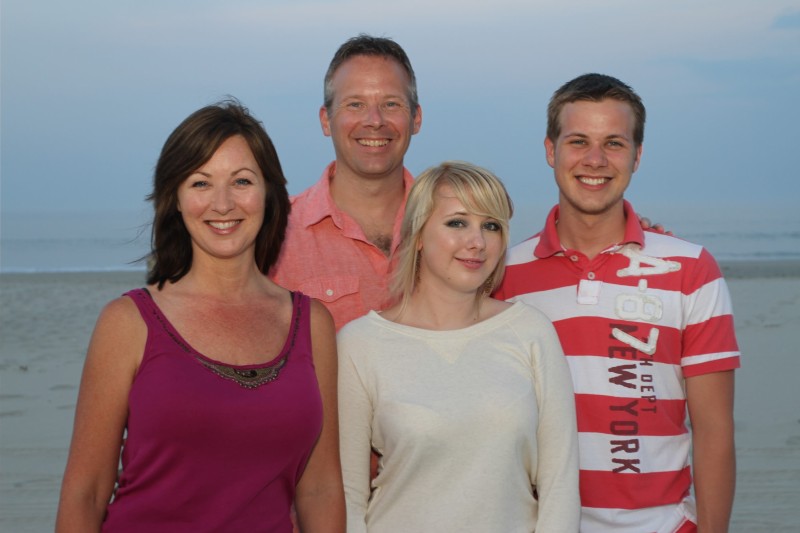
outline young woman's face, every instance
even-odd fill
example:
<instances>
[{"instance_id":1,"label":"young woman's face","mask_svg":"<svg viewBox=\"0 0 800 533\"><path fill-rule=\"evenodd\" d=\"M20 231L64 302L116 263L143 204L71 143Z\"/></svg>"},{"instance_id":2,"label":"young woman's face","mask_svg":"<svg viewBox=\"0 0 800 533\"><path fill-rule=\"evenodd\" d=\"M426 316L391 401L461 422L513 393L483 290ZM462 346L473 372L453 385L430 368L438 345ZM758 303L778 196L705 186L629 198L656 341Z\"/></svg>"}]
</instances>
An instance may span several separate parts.
<instances>
[{"instance_id":1,"label":"young woman's face","mask_svg":"<svg viewBox=\"0 0 800 533\"><path fill-rule=\"evenodd\" d=\"M434 287L443 288L457 292L474 294L482 288L485 282L495 269L505 249L501 224L493 218L470 213L454 193L448 184L439 187L434 196L434 206L430 216L421 232L419 245L420 255L420 288Z\"/></svg>"}]
</instances>

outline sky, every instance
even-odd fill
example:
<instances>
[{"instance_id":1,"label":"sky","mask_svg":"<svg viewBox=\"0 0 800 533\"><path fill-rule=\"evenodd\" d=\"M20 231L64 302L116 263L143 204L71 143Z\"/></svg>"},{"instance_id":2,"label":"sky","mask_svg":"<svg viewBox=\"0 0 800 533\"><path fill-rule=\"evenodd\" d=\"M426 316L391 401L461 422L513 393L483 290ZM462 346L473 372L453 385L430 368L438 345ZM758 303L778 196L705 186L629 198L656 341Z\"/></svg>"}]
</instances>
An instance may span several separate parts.
<instances>
[{"instance_id":1,"label":"sky","mask_svg":"<svg viewBox=\"0 0 800 533\"><path fill-rule=\"evenodd\" d=\"M316 182L333 155L332 143L321 133L318 118L324 72L336 48L348 38L362 32L393 38L407 50L417 74L424 123L412 142L405 164L415 174L446 159L468 160L491 169L504 180L517 207L511 236L534 233L558 194L544 156L545 109L550 95L564 82L585 72L601 72L621 78L642 96L648 112L643 159L626 197L668 226L680 226L680 209L697 209L709 205L730 210L792 208L800 199L798 152L800 116L800 2L787 0L678 0L667 2L632 0L549 2L534 0L408 0L401 2L306 0L137 0L3 0L0 9L0 237L11 238L70 232L126 231L149 218L151 208L144 200L150 189L153 168L165 138L190 112L232 94L261 120L275 143L293 195Z\"/></svg>"}]
</instances>

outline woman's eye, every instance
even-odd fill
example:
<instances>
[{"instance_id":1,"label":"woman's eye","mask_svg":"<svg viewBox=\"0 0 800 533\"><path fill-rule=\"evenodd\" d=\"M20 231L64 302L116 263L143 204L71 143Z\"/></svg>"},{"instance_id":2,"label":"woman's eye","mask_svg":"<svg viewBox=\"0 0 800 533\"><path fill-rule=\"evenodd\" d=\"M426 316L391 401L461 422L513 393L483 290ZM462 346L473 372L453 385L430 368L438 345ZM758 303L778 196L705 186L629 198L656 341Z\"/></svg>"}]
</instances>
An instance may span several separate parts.
<instances>
[{"instance_id":1,"label":"woman's eye","mask_svg":"<svg viewBox=\"0 0 800 533\"><path fill-rule=\"evenodd\" d=\"M501 230L501 226L499 223L492 221L488 221L483 224L484 229L490 231L496 232Z\"/></svg>"},{"instance_id":2,"label":"woman's eye","mask_svg":"<svg viewBox=\"0 0 800 533\"><path fill-rule=\"evenodd\" d=\"M464 221L460 219L453 219L449 221L445 224L449 227L462 227L466 225Z\"/></svg>"}]
</instances>

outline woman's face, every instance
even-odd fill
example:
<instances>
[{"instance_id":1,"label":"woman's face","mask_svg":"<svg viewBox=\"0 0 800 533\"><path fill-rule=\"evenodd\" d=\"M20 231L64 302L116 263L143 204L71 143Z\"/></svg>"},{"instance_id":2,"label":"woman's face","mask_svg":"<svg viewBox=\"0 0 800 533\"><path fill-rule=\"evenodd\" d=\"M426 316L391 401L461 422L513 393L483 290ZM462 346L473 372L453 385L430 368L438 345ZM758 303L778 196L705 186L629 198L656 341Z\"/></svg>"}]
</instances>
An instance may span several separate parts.
<instances>
[{"instance_id":1,"label":"woman's face","mask_svg":"<svg viewBox=\"0 0 800 533\"><path fill-rule=\"evenodd\" d=\"M210 159L187 178L180 186L178 192L178 208L192 240L194 258L198 259L202 255L218 259L226 259L248 254L253 258L256 237L264 220L266 184L260 169L244 137L236 135L224 141Z\"/></svg>"},{"instance_id":2,"label":"woman's face","mask_svg":"<svg viewBox=\"0 0 800 533\"><path fill-rule=\"evenodd\" d=\"M461 293L476 294L495 269L505 249L501 225L493 218L470 213L454 193L450 185L440 185L434 195L434 206L430 216L421 232L418 247L420 251L420 290L425 290L433 287Z\"/></svg>"}]
</instances>

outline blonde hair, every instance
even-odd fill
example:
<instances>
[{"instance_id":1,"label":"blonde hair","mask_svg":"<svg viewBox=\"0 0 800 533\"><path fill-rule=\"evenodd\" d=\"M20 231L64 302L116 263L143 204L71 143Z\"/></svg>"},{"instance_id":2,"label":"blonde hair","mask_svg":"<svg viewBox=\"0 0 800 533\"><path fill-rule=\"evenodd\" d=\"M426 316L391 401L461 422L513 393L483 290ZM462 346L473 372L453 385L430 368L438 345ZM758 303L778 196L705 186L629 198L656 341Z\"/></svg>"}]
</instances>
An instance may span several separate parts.
<instances>
[{"instance_id":1,"label":"blonde hair","mask_svg":"<svg viewBox=\"0 0 800 533\"><path fill-rule=\"evenodd\" d=\"M418 246L422 230L434 209L436 191L444 185L449 185L458 199L470 213L495 219L500 226L503 243L503 250L497 265L489 277L483 291L478 291L475 298L479 299L492 292L502 279L505 265L505 254L509 241L509 221L513 213L513 206L507 191L498 177L486 169L470 163L459 161L447 161L428 169L418 176L409 194L401 229L401 243L397 251L397 265L393 276L391 289L394 299L401 303L401 311L405 307L418 282L418 268L420 253Z\"/></svg>"}]
</instances>

